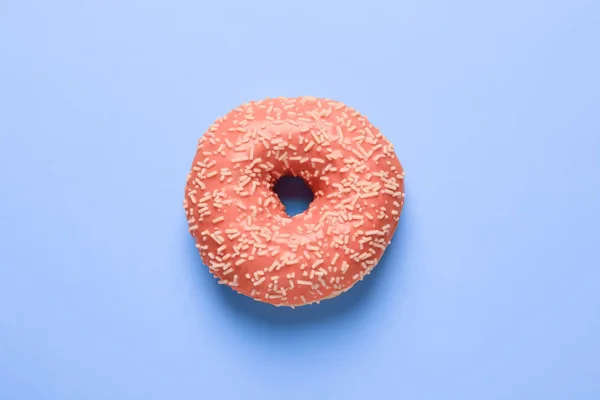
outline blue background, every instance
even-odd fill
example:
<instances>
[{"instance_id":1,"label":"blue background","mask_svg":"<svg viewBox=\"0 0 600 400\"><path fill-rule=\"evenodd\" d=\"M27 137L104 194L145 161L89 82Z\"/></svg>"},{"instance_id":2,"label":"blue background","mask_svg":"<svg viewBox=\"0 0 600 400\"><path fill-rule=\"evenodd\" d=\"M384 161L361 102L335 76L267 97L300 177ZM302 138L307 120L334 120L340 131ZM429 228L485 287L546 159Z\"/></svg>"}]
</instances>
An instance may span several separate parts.
<instances>
[{"instance_id":1,"label":"blue background","mask_svg":"<svg viewBox=\"0 0 600 400\"><path fill-rule=\"evenodd\" d=\"M416 1L170 1L142 0L52 1L0 0L0 399L8 399L456 399L600 399L600 2L592 0ZM215 118L246 100L303 94L338 99L362 111L391 139L407 172L406 205L395 239L375 272L346 295L323 304L295 310L271 308L233 294L211 278L195 252L182 209L183 188L199 136Z\"/></svg>"}]
</instances>

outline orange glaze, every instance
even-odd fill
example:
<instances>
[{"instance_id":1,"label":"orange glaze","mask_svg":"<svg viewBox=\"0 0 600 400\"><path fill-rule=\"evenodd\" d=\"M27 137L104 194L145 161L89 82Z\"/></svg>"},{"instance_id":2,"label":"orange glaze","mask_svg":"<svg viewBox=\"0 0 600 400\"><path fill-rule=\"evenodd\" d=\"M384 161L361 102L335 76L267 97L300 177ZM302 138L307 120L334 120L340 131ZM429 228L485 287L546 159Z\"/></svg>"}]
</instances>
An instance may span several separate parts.
<instances>
[{"instance_id":1,"label":"orange glaze","mask_svg":"<svg viewBox=\"0 0 600 400\"><path fill-rule=\"evenodd\" d=\"M269 99L246 103L216 121L200 139L185 190L184 205L191 233L195 239L203 261L220 283L228 285L240 293L273 305L299 306L334 297L349 289L375 267L396 229L404 201L404 172L391 144L368 120L353 109L339 102L311 97ZM301 176L313 191L316 198L304 213L290 218L272 188L282 175Z\"/></svg>"}]
</instances>

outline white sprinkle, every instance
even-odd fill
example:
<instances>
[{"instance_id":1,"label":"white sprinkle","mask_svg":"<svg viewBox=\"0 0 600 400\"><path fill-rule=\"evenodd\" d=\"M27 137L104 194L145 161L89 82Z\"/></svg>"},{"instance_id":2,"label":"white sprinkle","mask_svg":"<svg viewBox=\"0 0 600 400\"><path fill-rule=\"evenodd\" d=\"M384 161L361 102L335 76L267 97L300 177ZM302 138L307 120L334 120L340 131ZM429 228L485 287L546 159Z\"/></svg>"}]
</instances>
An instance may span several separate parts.
<instances>
[{"instance_id":1,"label":"white sprinkle","mask_svg":"<svg viewBox=\"0 0 600 400\"><path fill-rule=\"evenodd\" d=\"M311 141L305 146L304 151L306 152L312 148L315 143L312 141Z\"/></svg>"}]
</instances>

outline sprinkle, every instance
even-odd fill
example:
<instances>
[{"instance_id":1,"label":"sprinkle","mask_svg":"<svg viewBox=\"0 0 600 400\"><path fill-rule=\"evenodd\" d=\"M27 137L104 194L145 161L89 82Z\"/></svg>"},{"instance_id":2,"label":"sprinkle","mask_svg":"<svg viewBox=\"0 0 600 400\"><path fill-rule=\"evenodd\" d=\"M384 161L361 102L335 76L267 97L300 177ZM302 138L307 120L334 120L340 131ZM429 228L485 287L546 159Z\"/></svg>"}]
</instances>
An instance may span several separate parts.
<instances>
[{"instance_id":1,"label":"sprinkle","mask_svg":"<svg viewBox=\"0 0 600 400\"><path fill-rule=\"evenodd\" d=\"M307 152L312 148L315 143L312 141L311 141L305 146L304 151Z\"/></svg>"},{"instance_id":2,"label":"sprinkle","mask_svg":"<svg viewBox=\"0 0 600 400\"><path fill-rule=\"evenodd\" d=\"M334 266L337 261L339 257L339 253L335 253L335 254L331 262L332 266L333 264Z\"/></svg>"}]
</instances>

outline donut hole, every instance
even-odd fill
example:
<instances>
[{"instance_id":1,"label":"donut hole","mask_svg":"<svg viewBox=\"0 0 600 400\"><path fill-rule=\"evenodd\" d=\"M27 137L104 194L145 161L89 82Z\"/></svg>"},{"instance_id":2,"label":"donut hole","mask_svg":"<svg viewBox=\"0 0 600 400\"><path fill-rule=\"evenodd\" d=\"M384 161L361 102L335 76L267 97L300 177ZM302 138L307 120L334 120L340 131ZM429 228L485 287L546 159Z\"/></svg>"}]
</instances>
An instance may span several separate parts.
<instances>
[{"instance_id":1,"label":"donut hole","mask_svg":"<svg viewBox=\"0 0 600 400\"><path fill-rule=\"evenodd\" d=\"M278 179L273 188L273 190L278 197L281 203L284 205L286 214L291 217L303 213L308 209L310 204L314 199L314 193L304 180L300 177L285 175Z\"/></svg>"}]
</instances>

